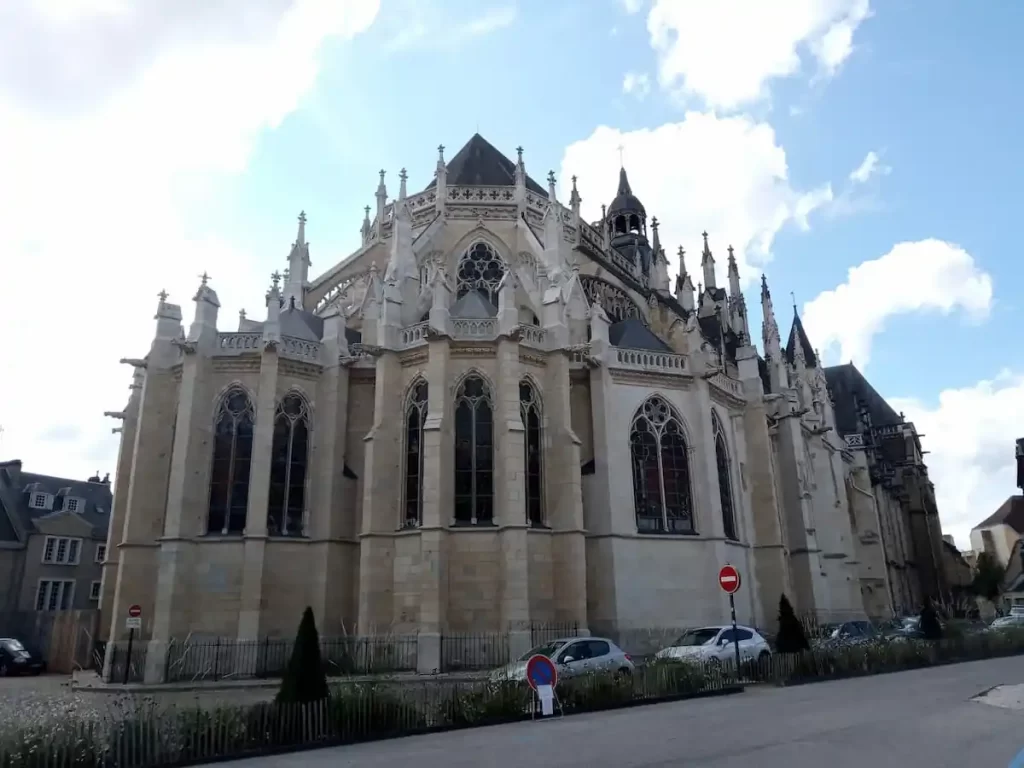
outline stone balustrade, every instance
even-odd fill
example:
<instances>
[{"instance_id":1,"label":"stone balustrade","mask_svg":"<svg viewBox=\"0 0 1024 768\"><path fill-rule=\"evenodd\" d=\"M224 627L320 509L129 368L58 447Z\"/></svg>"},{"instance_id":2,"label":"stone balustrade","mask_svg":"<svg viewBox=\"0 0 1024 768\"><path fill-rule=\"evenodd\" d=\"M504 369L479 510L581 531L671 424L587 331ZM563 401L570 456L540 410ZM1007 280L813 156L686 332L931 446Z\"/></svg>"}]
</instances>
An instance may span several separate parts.
<instances>
[{"instance_id":1,"label":"stone balustrade","mask_svg":"<svg viewBox=\"0 0 1024 768\"><path fill-rule=\"evenodd\" d=\"M650 372L676 374L686 374L688 370L686 364L686 357L683 355L653 351L622 348L613 348L610 355L609 365L614 368Z\"/></svg>"},{"instance_id":2,"label":"stone balustrade","mask_svg":"<svg viewBox=\"0 0 1024 768\"><path fill-rule=\"evenodd\" d=\"M731 378L720 372L710 377L709 381L711 385L723 392L734 397L743 398L743 393L742 384L737 380Z\"/></svg>"},{"instance_id":3,"label":"stone balustrade","mask_svg":"<svg viewBox=\"0 0 1024 768\"><path fill-rule=\"evenodd\" d=\"M280 348L282 356L287 358L301 360L307 362L320 362L320 356L321 344L314 341L310 341L288 336L283 336Z\"/></svg>"},{"instance_id":4,"label":"stone balustrade","mask_svg":"<svg viewBox=\"0 0 1024 768\"><path fill-rule=\"evenodd\" d=\"M218 340L217 355L226 356L259 353L263 347L263 334L259 332L238 332L234 333L218 333Z\"/></svg>"},{"instance_id":5,"label":"stone balustrade","mask_svg":"<svg viewBox=\"0 0 1024 768\"><path fill-rule=\"evenodd\" d=\"M399 348L405 349L425 343L427 339L428 327L428 322L424 321L414 325L401 329L399 337Z\"/></svg>"},{"instance_id":6,"label":"stone balustrade","mask_svg":"<svg viewBox=\"0 0 1024 768\"><path fill-rule=\"evenodd\" d=\"M530 346L541 348L545 348L546 335L546 331L542 328L536 326L526 325L520 325L520 343Z\"/></svg>"},{"instance_id":7,"label":"stone balustrade","mask_svg":"<svg viewBox=\"0 0 1024 768\"><path fill-rule=\"evenodd\" d=\"M496 318L475 319L465 318L453 318L451 322L452 337L456 339L495 339L498 331L498 322Z\"/></svg>"}]
</instances>

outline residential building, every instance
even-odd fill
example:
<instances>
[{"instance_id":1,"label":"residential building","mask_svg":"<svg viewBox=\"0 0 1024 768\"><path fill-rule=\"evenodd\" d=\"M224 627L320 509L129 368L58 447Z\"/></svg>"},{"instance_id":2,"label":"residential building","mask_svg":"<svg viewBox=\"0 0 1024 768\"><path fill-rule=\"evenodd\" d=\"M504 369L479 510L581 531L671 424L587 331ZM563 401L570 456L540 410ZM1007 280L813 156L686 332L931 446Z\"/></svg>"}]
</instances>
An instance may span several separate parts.
<instances>
[{"instance_id":1,"label":"residential building","mask_svg":"<svg viewBox=\"0 0 1024 768\"><path fill-rule=\"evenodd\" d=\"M205 274L194 297L195 317L186 332L181 307L160 293L154 338L146 357L122 360L135 370L129 402L115 414L122 431L103 607L110 639L123 639L127 605L141 606L148 681L160 680L172 639L291 636L305 604L313 607L322 633L417 633L420 669L438 669L445 633L507 631L513 653L527 650L530 623L574 623L583 631L617 634L653 627L683 627L729 619L729 601L715 580L720 566L731 562L744 576L736 611L751 624L772 623L784 592L799 611L828 619L865 615L861 553L854 539L846 477L858 460L837 430L826 373L796 315L784 348L767 279L761 289L763 356L755 348L736 260L729 247L725 285L720 287L710 238L705 232L698 275L690 274L681 248L674 286L658 228L622 169L614 197L597 222L583 221L575 180L566 205L557 199L554 173L545 188L529 177L521 149L514 162L477 134L448 162L440 148L434 177L420 192L410 193L404 169L393 199L381 174L374 217L367 207L358 250L313 277L304 214L283 275L273 274L262 321L241 314L235 327L224 330L217 295ZM872 458L856 492L872 497ZM887 584L884 556L869 579Z\"/></svg>"},{"instance_id":2,"label":"residential building","mask_svg":"<svg viewBox=\"0 0 1024 768\"><path fill-rule=\"evenodd\" d=\"M1024 495L1012 495L993 513L973 528L970 534L971 545L974 550L992 555L1000 565L1007 566L1011 559L1011 553L1016 543L1024 534Z\"/></svg>"},{"instance_id":3,"label":"residential building","mask_svg":"<svg viewBox=\"0 0 1024 768\"><path fill-rule=\"evenodd\" d=\"M108 476L101 480L97 475L86 481L25 472L20 460L0 462L0 614L98 609L101 590L101 564L105 556L113 500Z\"/></svg>"}]
</instances>

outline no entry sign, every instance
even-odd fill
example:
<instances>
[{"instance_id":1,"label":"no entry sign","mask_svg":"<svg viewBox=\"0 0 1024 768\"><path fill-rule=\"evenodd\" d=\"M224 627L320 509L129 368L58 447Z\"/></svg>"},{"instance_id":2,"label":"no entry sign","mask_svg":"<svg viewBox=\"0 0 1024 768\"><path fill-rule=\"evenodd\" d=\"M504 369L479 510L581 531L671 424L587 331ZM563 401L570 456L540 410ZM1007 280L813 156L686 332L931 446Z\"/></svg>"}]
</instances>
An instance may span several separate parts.
<instances>
[{"instance_id":1,"label":"no entry sign","mask_svg":"<svg viewBox=\"0 0 1024 768\"><path fill-rule=\"evenodd\" d=\"M529 659L527 663L526 672L527 680L530 686L536 691L540 687L547 686L554 687L557 682L557 671L555 666L551 659L546 656L540 654L536 654Z\"/></svg>"},{"instance_id":2,"label":"no entry sign","mask_svg":"<svg viewBox=\"0 0 1024 768\"><path fill-rule=\"evenodd\" d=\"M719 585L727 594L732 595L739 591L741 581L740 574L736 568L730 565L725 565L720 570L718 576Z\"/></svg>"},{"instance_id":3,"label":"no entry sign","mask_svg":"<svg viewBox=\"0 0 1024 768\"><path fill-rule=\"evenodd\" d=\"M141 617L142 613L142 607L136 604L132 605L128 608L128 616L132 618L136 618Z\"/></svg>"}]
</instances>

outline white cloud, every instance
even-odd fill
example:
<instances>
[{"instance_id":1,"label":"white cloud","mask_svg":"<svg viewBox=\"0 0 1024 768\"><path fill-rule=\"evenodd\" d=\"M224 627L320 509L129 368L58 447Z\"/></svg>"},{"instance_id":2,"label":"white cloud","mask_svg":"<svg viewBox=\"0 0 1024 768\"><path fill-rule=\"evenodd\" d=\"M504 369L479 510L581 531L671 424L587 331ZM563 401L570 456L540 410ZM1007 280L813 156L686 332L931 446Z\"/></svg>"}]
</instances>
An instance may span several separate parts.
<instances>
[{"instance_id":1,"label":"white cloud","mask_svg":"<svg viewBox=\"0 0 1024 768\"><path fill-rule=\"evenodd\" d=\"M659 217L661 242L673 264L678 245L686 247L688 270L698 282L700 274L701 231L707 229L716 258L718 285L725 285L726 246L734 245L742 279L746 284L756 277L747 264L761 265L768 260L775 235L790 220L806 226L806 217L832 194L827 186L803 192L790 185L785 150L777 144L772 126L744 117L721 118L713 114L689 112L682 122L629 132L603 126L565 150L560 169L563 190L572 174L577 174L583 214L587 221L599 220L601 203L610 203L617 189L619 168L619 145L624 147L624 162L632 189L646 207L648 218Z\"/></svg>"},{"instance_id":2,"label":"white cloud","mask_svg":"<svg viewBox=\"0 0 1024 768\"><path fill-rule=\"evenodd\" d=\"M0 377L0 403L18 404L0 413L4 430L3 450L41 471L82 476L104 466L112 472L117 442L102 411L121 409L127 398L131 371L116 364L120 356L141 357L148 350L157 290L167 288L190 322L198 273L208 269L222 301L221 327L231 327L243 303L257 314L269 271L282 264L294 233L292 222L282 222L282 242L260 254L240 253L229 241L207 234L192 216L218 175L243 170L261 132L275 127L298 106L317 80L319 50L328 39L346 40L370 26L377 12L376 1L271 0L259 6L234 0L211 4L163 0L119 8L113 0L81 0L54 20L23 4L0 11L0 229L5 235L4 284L11 287L0 306L0 327L18 330L5 338L7 359L17 361L17 374ZM75 432L90 436L82 443L54 448L43 436Z\"/></svg>"},{"instance_id":3,"label":"white cloud","mask_svg":"<svg viewBox=\"0 0 1024 768\"><path fill-rule=\"evenodd\" d=\"M805 306L802 318L825 353L838 345L840 361L852 361L862 368L869 362L872 340L890 317L914 312L935 311L948 314L956 310L963 310L972 321L987 317L992 301L992 277L977 266L973 257L960 246L935 239L897 243L887 254L849 269L846 282L831 290L823 292Z\"/></svg>"},{"instance_id":4,"label":"white cloud","mask_svg":"<svg viewBox=\"0 0 1024 768\"><path fill-rule=\"evenodd\" d=\"M854 183L859 184L865 183L874 176L883 175L887 175L891 172L891 168L882 164L879 155L873 151L869 151L859 166L849 174L849 180Z\"/></svg>"},{"instance_id":5,"label":"white cloud","mask_svg":"<svg viewBox=\"0 0 1024 768\"><path fill-rule=\"evenodd\" d=\"M630 95L634 95L638 100L643 100L648 94L650 90L650 85L649 76L645 73L639 73L629 72L624 76L623 85L623 92Z\"/></svg>"},{"instance_id":6,"label":"white cloud","mask_svg":"<svg viewBox=\"0 0 1024 768\"><path fill-rule=\"evenodd\" d=\"M818 77L830 77L852 53L854 32L869 15L869 0L782 0L775 2L760 0L656 0L647 19L651 43L659 58L659 81L662 86L683 96L698 96L710 106L730 110L766 98L770 80L793 76L799 72L807 55L815 62Z\"/></svg>"},{"instance_id":7,"label":"white cloud","mask_svg":"<svg viewBox=\"0 0 1024 768\"><path fill-rule=\"evenodd\" d=\"M992 512L1010 495L1017 492L1014 453L1014 440L1024 435L1024 372L1003 371L992 380L981 381L970 387L942 390L935 405L911 398L889 398L890 404L912 421L922 435L923 448L930 452L925 458L936 492L943 532L954 535L958 548L969 549L969 530Z\"/></svg>"},{"instance_id":8,"label":"white cloud","mask_svg":"<svg viewBox=\"0 0 1024 768\"><path fill-rule=\"evenodd\" d=\"M467 18L421 0L413 0L402 5L402 11L393 15L400 27L386 45L387 50L394 52L412 49L450 49L495 32L514 24L517 18L517 9L514 4L490 8Z\"/></svg>"},{"instance_id":9,"label":"white cloud","mask_svg":"<svg viewBox=\"0 0 1024 768\"><path fill-rule=\"evenodd\" d=\"M623 10L628 14L634 14L640 11L644 4L645 0L620 0Z\"/></svg>"}]
</instances>

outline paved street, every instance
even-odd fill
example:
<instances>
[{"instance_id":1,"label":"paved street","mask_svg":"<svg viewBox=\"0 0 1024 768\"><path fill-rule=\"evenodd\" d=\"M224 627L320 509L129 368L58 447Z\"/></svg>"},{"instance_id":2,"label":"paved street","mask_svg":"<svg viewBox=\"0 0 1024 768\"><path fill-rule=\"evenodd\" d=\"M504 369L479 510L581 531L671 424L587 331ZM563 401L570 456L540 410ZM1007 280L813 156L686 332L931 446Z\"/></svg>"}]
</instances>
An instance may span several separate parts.
<instances>
[{"instance_id":1,"label":"paved street","mask_svg":"<svg viewBox=\"0 0 1024 768\"><path fill-rule=\"evenodd\" d=\"M803 766L839 768L902 766L1005 768L1024 745L1024 711L970 700L992 686L1024 684L1024 658L1020 657L782 689L752 689L740 695L570 717L561 720L500 726L234 762L235 768L307 768L355 766L362 768L460 768L521 768L526 765L643 768L679 766L706 768L765 768Z\"/></svg>"}]
</instances>

